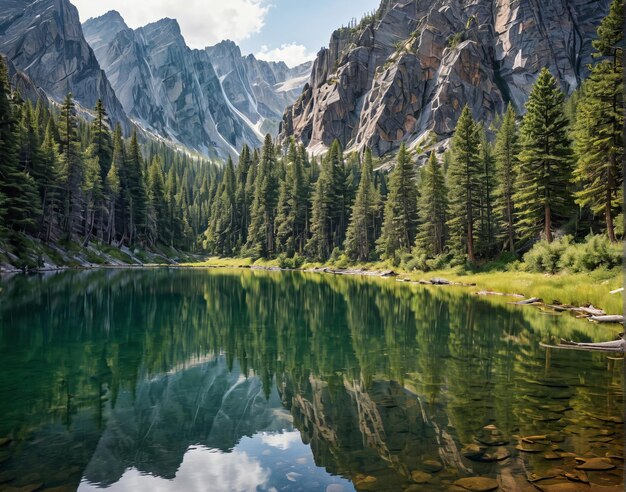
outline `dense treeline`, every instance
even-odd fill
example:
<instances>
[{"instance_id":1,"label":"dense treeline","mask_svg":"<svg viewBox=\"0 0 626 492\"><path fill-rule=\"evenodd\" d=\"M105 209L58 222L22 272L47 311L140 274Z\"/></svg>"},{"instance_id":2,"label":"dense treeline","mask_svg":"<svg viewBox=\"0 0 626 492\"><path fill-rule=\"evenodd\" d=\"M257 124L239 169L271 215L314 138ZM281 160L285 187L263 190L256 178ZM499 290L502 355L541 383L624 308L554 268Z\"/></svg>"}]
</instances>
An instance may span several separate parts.
<instances>
[{"instance_id":1,"label":"dense treeline","mask_svg":"<svg viewBox=\"0 0 626 492\"><path fill-rule=\"evenodd\" d=\"M47 242L75 242L85 245L91 241L134 248L153 248L162 245L193 251L197 245L197 237L206 229L211 199L211 185L218 173L217 166L172 150L154 141L141 145L135 131L129 140L124 140L120 126L112 129L103 104L99 101L93 111L93 120L89 123L79 116L70 93L59 108L23 100L17 92L10 92L5 63L0 60L0 244L19 253L21 242L26 234Z\"/></svg>"},{"instance_id":2,"label":"dense treeline","mask_svg":"<svg viewBox=\"0 0 626 492\"><path fill-rule=\"evenodd\" d=\"M219 185L218 199L212 205L205 246L211 253L224 256L239 255L268 258L280 256L323 261L345 254L346 260L362 262L383 259L423 266L428 258L463 259L473 262L495 258L506 252L514 254L542 239L549 243L565 233L578 237L602 232L614 243L622 232L617 219L621 212L623 175L622 171L624 107L622 72L622 3L616 0L598 31L599 39L594 42L597 60L589 78L568 102L558 83L546 68L540 73L521 120L511 105L489 130L474 119L468 106L463 109L449 150L441 157L432 152L426 165L419 168L404 144L399 151L394 169L387 175L375 169L371 154L345 156L336 141L319 163L310 160L303 149L292 141L285 153L268 138L259 154L244 149L237 169L229 162Z\"/></svg>"},{"instance_id":3,"label":"dense treeline","mask_svg":"<svg viewBox=\"0 0 626 492\"><path fill-rule=\"evenodd\" d=\"M416 268L442 266L451 262L484 261L525 251L540 238L549 244L565 234L578 238L601 232L613 243L623 234L623 172L622 168L624 111L622 2L615 0L594 41L596 60L589 77L567 102L556 79L544 68L532 90L522 119L511 105L489 128L474 119L469 107L463 109L449 150L442 154L432 152L423 166L403 144L389 173L369 153L345 155L337 141L319 161L293 141L281 148L268 135L261 150L243 148L236 166L230 159L223 167L193 159L153 142L140 146L136 133L125 141L119 127L112 130L103 105L99 102L89 123L79 117L70 94L59 109L24 101L9 89L5 65L0 66L0 240L17 248L24 233L49 241L69 240L85 244L94 240L118 246L155 248L160 245L230 257L281 258L286 264L344 258L347 263L386 260Z\"/></svg>"}]
</instances>

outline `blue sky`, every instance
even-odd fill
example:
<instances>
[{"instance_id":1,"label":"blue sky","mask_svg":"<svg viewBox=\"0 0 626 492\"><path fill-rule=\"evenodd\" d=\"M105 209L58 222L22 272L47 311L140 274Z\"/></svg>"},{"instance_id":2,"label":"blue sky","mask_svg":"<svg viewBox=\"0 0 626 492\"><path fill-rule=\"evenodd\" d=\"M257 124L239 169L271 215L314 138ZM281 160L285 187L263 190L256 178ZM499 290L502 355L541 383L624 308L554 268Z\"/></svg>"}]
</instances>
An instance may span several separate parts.
<instances>
[{"instance_id":1,"label":"blue sky","mask_svg":"<svg viewBox=\"0 0 626 492\"><path fill-rule=\"evenodd\" d=\"M177 19L188 45L194 48L202 48L225 39L231 39L240 45L244 54L253 53L263 59L284 61L292 66L312 58L322 46L326 46L333 30L348 23L353 16L359 19L365 13L377 8L381 0L142 0L71 0L78 8L83 22L89 18L101 15L110 10L118 10L131 28L136 28L165 17Z\"/></svg>"},{"instance_id":2,"label":"blue sky","mask_svg":"<svg viewBox=\"0 0 626 492\"><path fill-rule=\"evenodd\" d=\"M265 24L260 32L241 42L242 51L258 54L265 52L271 54L266 58L280 58L281 51L286 54L290 51L304 52L303 56L316 54L322 46L327 46L332 32L342 25L347 25L354 16L359 20L364 13L372 11L378 7L381 0L273 0L272 5L265 19ZM270 56L273 52L277 56ZM294 46L299 48L294 50Z\"/></svg>"}]
</instances>

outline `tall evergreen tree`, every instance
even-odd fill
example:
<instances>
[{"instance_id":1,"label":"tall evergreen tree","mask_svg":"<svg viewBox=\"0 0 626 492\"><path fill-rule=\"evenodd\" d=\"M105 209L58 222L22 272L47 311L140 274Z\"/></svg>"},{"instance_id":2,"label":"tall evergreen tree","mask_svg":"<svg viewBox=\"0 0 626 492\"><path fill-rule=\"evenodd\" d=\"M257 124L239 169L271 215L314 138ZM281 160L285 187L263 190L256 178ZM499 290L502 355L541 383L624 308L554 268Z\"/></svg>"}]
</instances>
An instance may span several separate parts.
<instances>
[{"instance_id":1,"label":"tall evergreen tree","mask_svg":"<svg viewBox=\"0 0 626 492\"><path fill-rule=\"evenodd\" d=\"M83 190L85 175L85 168L78 133L78 121L73 97L70 92L66 97L62 106L59 122L60 148L60 165L64 187L64 213L65 231L69 239L79 231L77 229L81 221L84 201Z\"/></svg>"},{"instance_id":2,"label":"tall evergreen tree","mask_svg":"<svg viewBox=\"0 0 626 492\"><path fill-rule=\"evenodd\" d=\"M616 242L614 221L624 201L622 192L624 144L622 135L625 109L624 101L623 60L623 26L624 14L622 0L614 0L611 6L609 15L605 18L598 29L598 39L593 42L597 56L602 58L592 69L589 78L585 81L583 95L577 107L574 146L577 158L577 165L574 173L575 181L581 187L576 194L576 200L579 205L589 207L593 213L604 216L604 226L611 241Z\"/></svg>"},{"instance_id":3,"label":"tall evergreen tree","mask_svg":"<svg viewBox=\"0 0 626 492\"><path fill-rule=\"evenodd\" d=\"M389 192L385 206L384 219L381 236L377 242L379 255L384 258L389 259L396 257L403 252L409 251L415 240L417 224L417 188L414 163L412 162L404 142L398 152L396 165L389 178Z\"/></svg>"},{"instance_id":4,"label":"tall evergreen tree","mask_svg":"<svg viewBox=\"0 0 626 492\"><path fill-rule=\"evenodd\" d=\"M364 156L358 190L352 212L350 224L347 231L345 245L345 253L350 260L363 262L370 261L374 251L380 213L380 196L374 184L373 162L371 150L367 149Z\"/></svg>"},{"instance_id":5,"label":"tall evergreen tree","mask_svg":"<svg viewBox=\"0 0 626 492\"><path fill-rule=\"evenodd\" d=\"M42 209L40 235L46 242L50 240L53 228L57 222L60 204L61 190L59 180L59 152L54 133L54 122L51 116L47 125L45 136L42 146L42 168L43 172L42 179L43 186L40 190L40 194Z\"/></svg>"},{"instance_id":6,"label":"tall evergreen tree","mask_svg":"<svg viewBox=\"0 0 626 492\"><path fill-rule=\"evenodd\" d=\"M148 172L147 189L148 206L147 221L147 234L149 243L154 246L160 241L165 240L167 236L166 228L167 206L165 198L165 193L160 156L155 156L150 167Z\"/></svg>"},{"instance_id":7,"label":"tall evergreen tree","mask_svg":"<svg viewBox=\"0 0 626 492\"><path fill-rule=\"evenodd\" d=\"M480 137L478 125L474 121L469 107L465 106L459 119L452 143L453 158L448 171L449 191L449 199L450 203L448 225L451 241L451 249L458 254L466 254L469 261L474 263L476 255L475 233L481 187L480 182L481 170L479 149L480 143Z\"/></svg>"},{"instance_id":8,"label":"tall evergreen tree","mask_svg":"<svg viewBox=\"0 0 626 492\"><path fill-rule=\"evenodd\" d=\"M0 218L0 229L12 229L16 231L31 229L35 224L33 218L37 212L37 196L34 181L25 171L19 168L18 149L19 136L18 129L18 122L15 116L15 111L11 104L11 94L8 79L7 69L4 60L0 58L0 213L4 213Z\"/></svg>"},{"instance_id":9,"label":"tall evergreen tree","mask_svg":"<svg viewBox=\"0 0 626 492\"><path fill-rule=\"evenodd\" d=\"M496 177L497 187L495 191L495 200L494 211L497 217L499 228L502 232L501 238L511 253L515 253L516 234L515 227L515 210L513 198L515 187L515 171L518 165L517 160L519 152L519 140L516 125L516 115L513 106L509 104L497 134L495 150L496 166Z\"/></svg>"},{"instance_id":10,"label":"tall evergreen tree","mask_svg":"<svg viewBox=\"0 0 626 492\"><path fill-rule=\"evenodd\" d=\"M429 160L422 173L419 202L419 230L417 242L417 247L431 257L439 255L444 252L446 237L446 227L448 204L448 192L442 167L439 163L436 154L432 152Z\"/></svg>"},{"instance_id":11,"label":"tall evergreen tree","mask_svg":"<svg viewBox=\"0 0 626 492\"><path fill-rule=\"evenodd\" d=\"M269 257L275 253L275 218L278 195L278 185L276 169L276 157L272 137L268 134L265 139L256 177L254 195L251 213L251 219L246 250L249 254L255 257Z\"/></svg>"},{"instance_id":12,"label":"tall evergreen tree","mask_svg":"<svg viewBox=\"0 0 626 492\"><path fill-rule=\"evenodd\" d=\"M496 185L496 179L495 160L491 143L488 140L486 132L482 124L479 128L480 138L480 150L479 154L481 170L479 179L480 183L480 229L479 234L478 249L481 255L485 257L491 256L496 247L496 225L494 219L494 200Z\"/></svg>"},{"instance_id":13,"label":"tall evergreen tree","mask_svg":"<svg viewBox=\"0 0 626 492\"><path fill-rule=\"evenodd\" d=\"M233 162L231 158L229 158L215 199L207 232L207 245L212 252L221 256L231 256L235 253L235 249L239 239L239 234L236 228L237 211L236 192L236 180Z\"/></svg>"},{"instance_id":14,"label":"tall evergreen tree","mask_svg":"<svg viewBox=\"0 0 626 492\"><path fill-rule=\"evenodd\" d=\"M286 177L281 184L278 203L277 230L277 242L278 252L292 256L296 253L301 254L306 244L307 238L308 192L308 187L302 155L298 150L293 138L290 143L287 161Z\"/></svg>"},{"instance_id":15,"label":"tall evergreen tree","mask_svg":"<svg viewBox=\"0 0 626 492\"><path fill-rule=\"evenodd\" d=\"M532 90L526 107L527 111L521 126L522 146L516 173L516 191L513 197L517 211L519 235L523 238L535 238L542 232L547 242L552 242L555 225L564 221L571 211L571 196L569 188L572 159L571 143L568 134L568 121L564 113L564 96L555 78L544 68Z\"/></svg>"},{"instance_id":16,"label":"tall evergreen tree","mask_svg":"<svg viewBox=\"0 0 626 492\"><path fill-rule=\"evenodd\" d=\"M97 160L102 184L109 172L110 167L112 163L113 147L111 128L103 101L99 99L96 104L94 111L95 117L91 125L91 130L93 151L92 154Z\"/></svg>"},{"instance_id":17,"label":"tall evergreen tree","mask_svg":"<svg viewBox=\"0 0 626 492\"><path fill-rule=\"evenodd\" d=\"M126 162L126 167L124 175L126 182L130 218L129 231L129 242L132 246L138 240L142 240L144 235L147 221L147 198L142 168L143 168L143 158L138 143L136 129L133 133L129 147Z\"/></svg>"}]
</instances>

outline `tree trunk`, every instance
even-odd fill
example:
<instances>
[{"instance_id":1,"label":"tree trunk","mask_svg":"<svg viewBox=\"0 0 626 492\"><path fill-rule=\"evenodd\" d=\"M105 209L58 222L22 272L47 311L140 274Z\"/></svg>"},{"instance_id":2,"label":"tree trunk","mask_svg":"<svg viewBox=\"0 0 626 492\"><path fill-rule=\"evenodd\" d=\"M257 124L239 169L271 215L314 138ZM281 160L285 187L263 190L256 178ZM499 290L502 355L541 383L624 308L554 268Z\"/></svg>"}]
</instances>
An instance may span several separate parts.
<instances>
[{"instance_id":1,"label":"tree trunk","mask_svg":"<svg viewBox=\"0 0 626 492\"><path fill-rule=\"evenodd\" d=\"M553 239L552 232L551 211L550 206L549 204L545 204L545 236L546 240L548 243L552 243Z\"/></svg>"}]
</instances>

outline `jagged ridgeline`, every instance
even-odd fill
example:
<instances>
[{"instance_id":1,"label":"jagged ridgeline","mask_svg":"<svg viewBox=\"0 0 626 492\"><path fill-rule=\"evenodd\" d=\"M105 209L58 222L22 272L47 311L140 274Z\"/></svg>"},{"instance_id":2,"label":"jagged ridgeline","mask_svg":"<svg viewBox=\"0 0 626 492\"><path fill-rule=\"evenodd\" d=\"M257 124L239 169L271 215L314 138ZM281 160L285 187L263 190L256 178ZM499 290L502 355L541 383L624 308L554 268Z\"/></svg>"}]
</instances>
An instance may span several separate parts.
<instances>
[{"instance_id":1,"label":"jagged ridgeline","mask_svg":"<svg viewBox=\"0 0 626 492\"><path fill-rule=\"evenodd\" d=\"M398 150L403 141L410 147L451 137L463 107L468 103L474 117L483 121L488 126L509 102L521 113L541 69L547 67L557 77L560 88L569 96L588 74L588 64L592 62L592 39L601 20L609 11L610 0L558 0L546 2L533 2L526 0L475 1L427 0L385 0L374 14L333 33L328 46L320 51L314 64L310 80L298 101L284 113L281 136L285 139L293 135L315 153L327 150L336 138L346 150L362 150L368 146L377 157Z\"/></svg>"}]
</instances>

